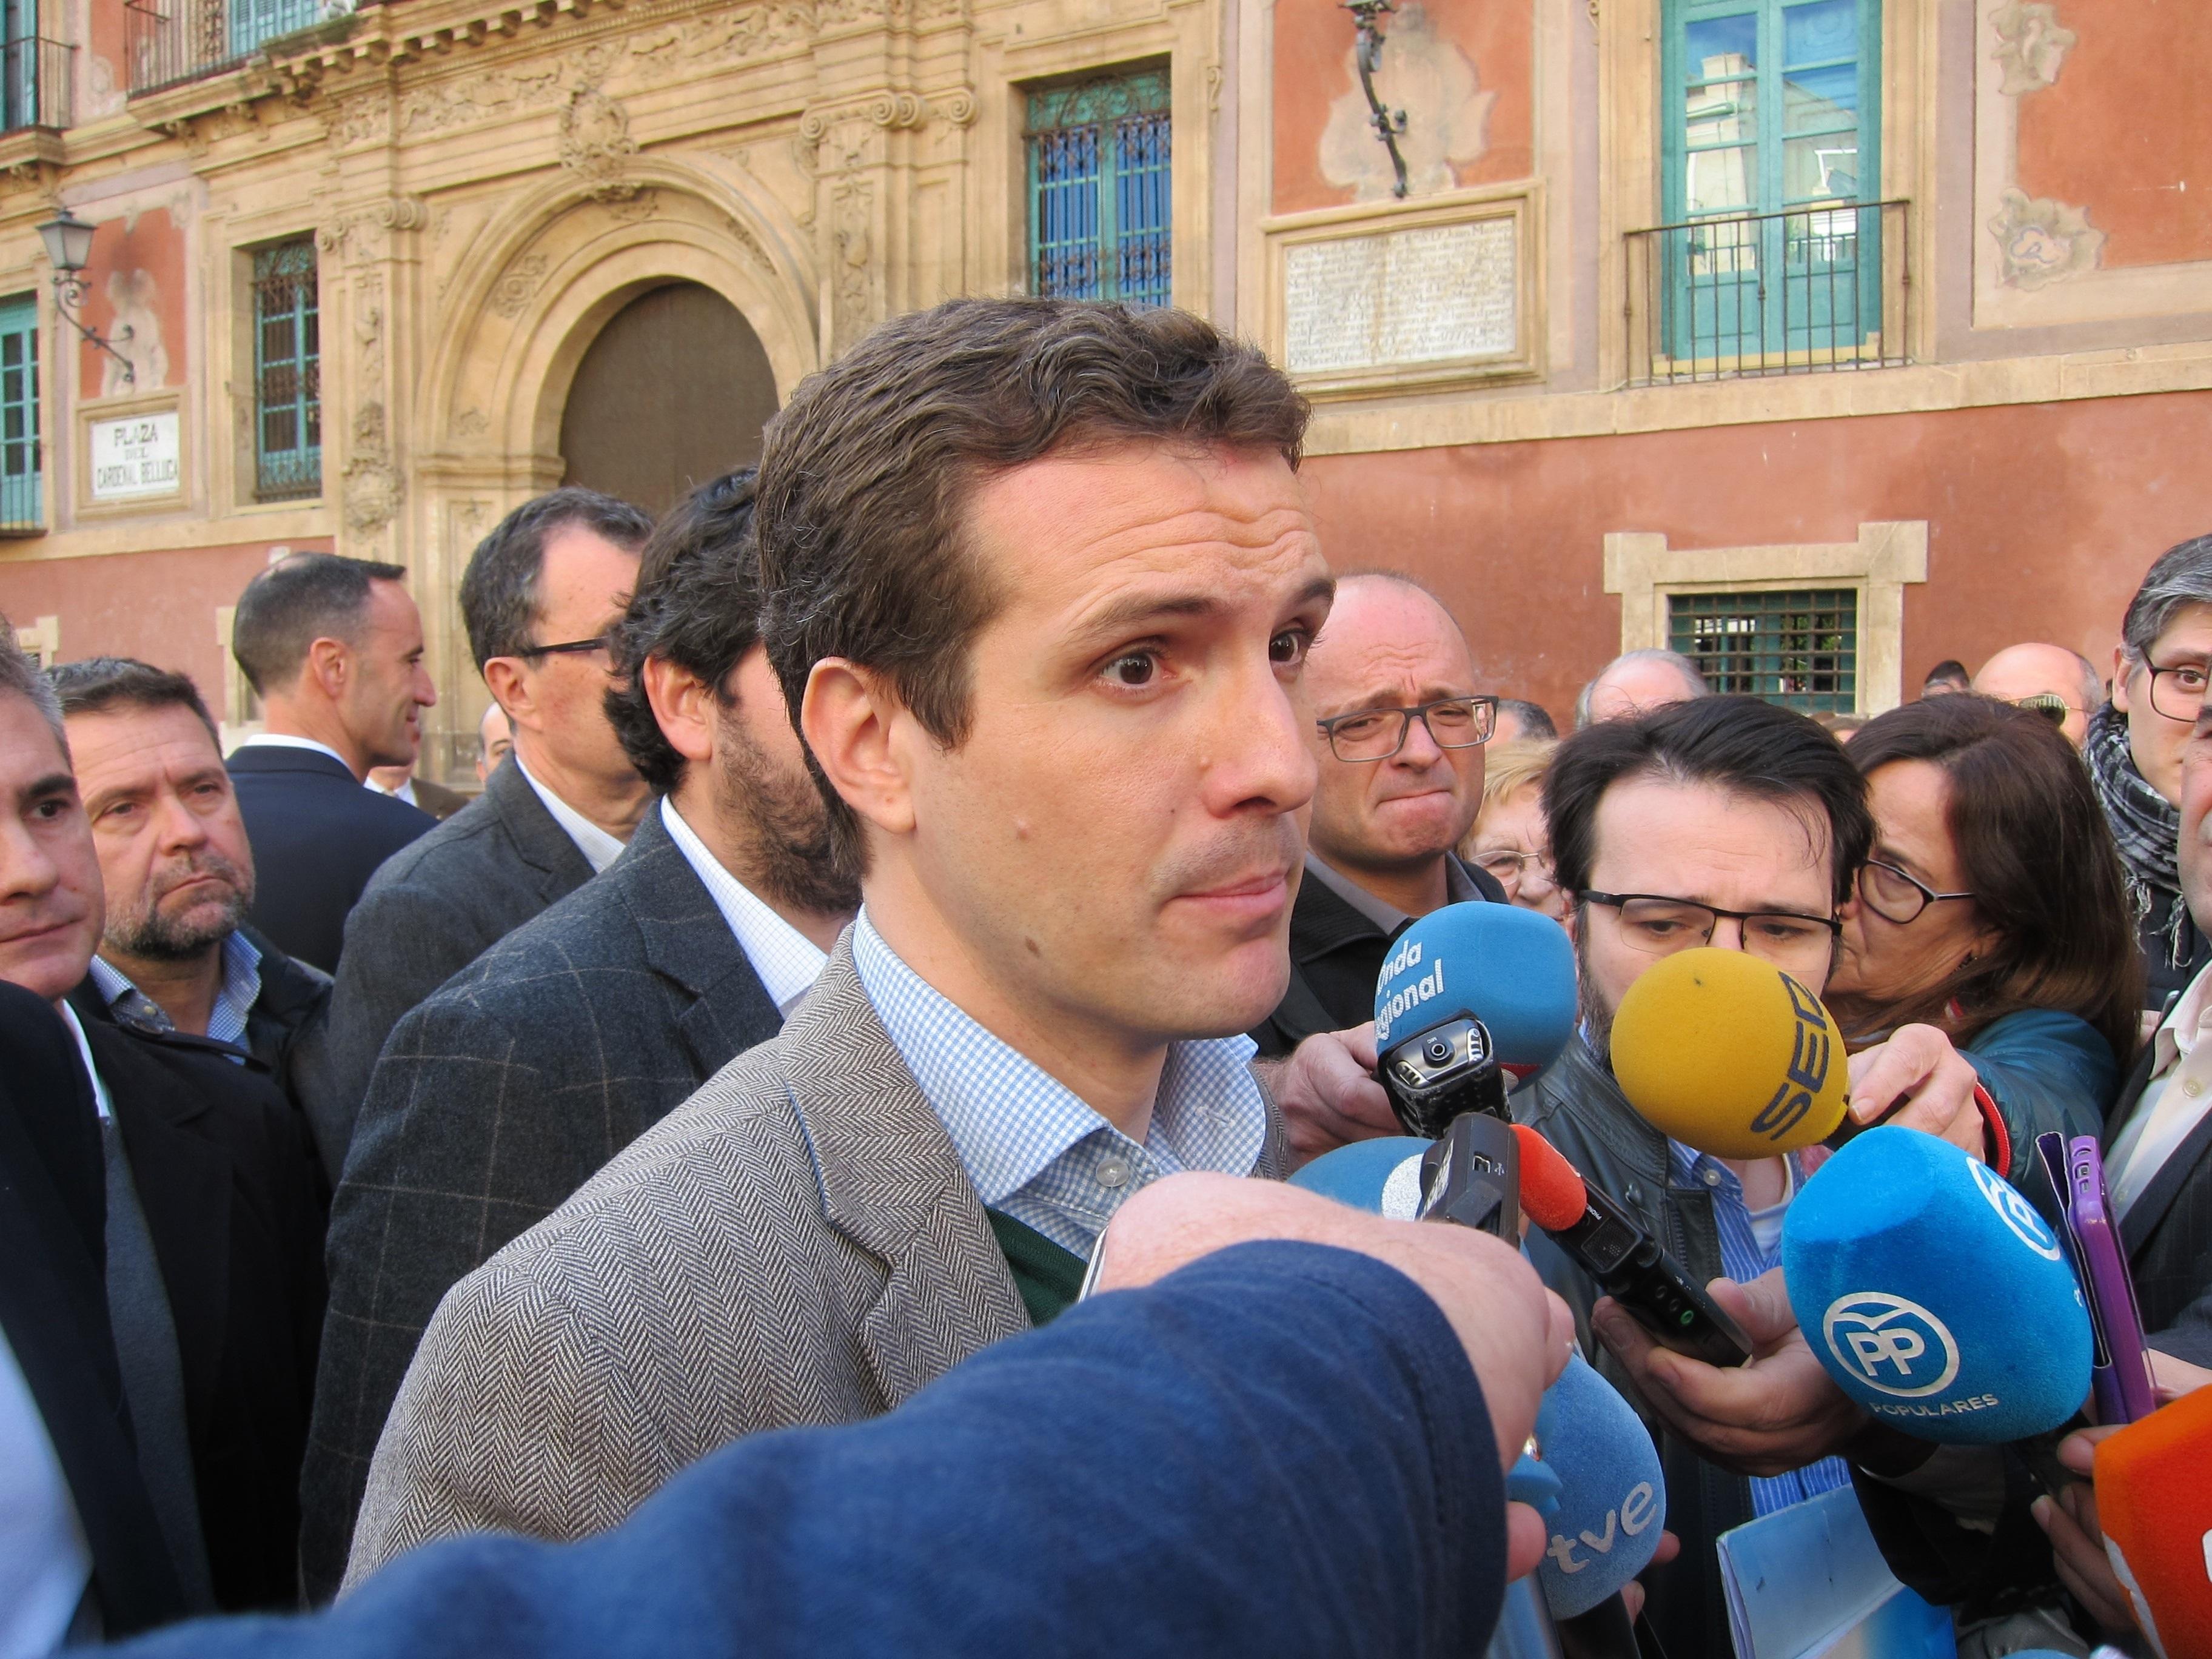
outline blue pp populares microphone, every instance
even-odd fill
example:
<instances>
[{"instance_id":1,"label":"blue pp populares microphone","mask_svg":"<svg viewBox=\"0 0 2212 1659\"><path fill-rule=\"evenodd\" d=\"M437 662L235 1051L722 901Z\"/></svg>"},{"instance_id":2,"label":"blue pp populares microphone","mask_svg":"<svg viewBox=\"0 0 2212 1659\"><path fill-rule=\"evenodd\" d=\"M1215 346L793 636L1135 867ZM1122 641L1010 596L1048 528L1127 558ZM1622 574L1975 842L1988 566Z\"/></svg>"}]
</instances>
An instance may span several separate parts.
<instances>
[{"instance_id":1,"label":"blue pp populares microphone","mask_svg":"<svg viewBox=\"0 0 2212 1659\"><path fill-rule=\"evenodd\" d=\"M1440 1136L1454 1117L1471 1110L1505 1118L1504 1097L1511 1086L1554 1060L1574 1033L1577 1006L1573 951L1563 927L1536 912L1492 902L1464 902L1444 907L1415 921L1398 938L1379 975L1374 1010L1379 1078L1401 1123L1417 1135Z\"/></svg>"},{"instance_id":2,"label":"blue pp populares microphone","mask_svg":"<svg viewBox=\"0 0 2212 1659\"><path fill-rule=\"evenodd\" d=\"M1574 1619L1599 1607L1649 1565L1660 1541L1666 1510L1666 1490L1658 1455L1649 1433L1624 1398L1577 1354L1541 1399L1534 1432L1539 1457L1560 1481L1559 1506L1547 1518L1548 1543L1538 1571L1547 1606L1559 1619Z\"/></svg>"},{"instance_id":3,"label":"blue pp populares microphone","mask_svg":"<svg viewBox=\"0 0 2212 1659\"><path fill-rule=\"evenodd\" d=\"M1945 1139L1892 1125L1867 1131L1843 1147L1808 1182L1785 1214L1781 1255L1790 1301L1810 1347L1841 1389L1882 1422L1918 1438L1945 1443L1997 1443L2039 1435L2063 1424L2081 1407L2090 1389L2093 1345L2087 1305L2059 1242L2026 1198L1998 1175Z\"/></svg>"}]
</instances>

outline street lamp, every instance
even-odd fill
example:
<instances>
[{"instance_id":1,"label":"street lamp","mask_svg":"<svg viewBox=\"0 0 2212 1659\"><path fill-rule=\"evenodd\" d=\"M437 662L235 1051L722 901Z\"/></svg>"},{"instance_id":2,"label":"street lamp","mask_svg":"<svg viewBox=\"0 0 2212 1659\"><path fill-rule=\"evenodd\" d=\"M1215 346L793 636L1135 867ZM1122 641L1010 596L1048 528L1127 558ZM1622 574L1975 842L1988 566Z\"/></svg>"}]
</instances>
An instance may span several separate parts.
<instances>
[{"instance_id":1,"label":"street lamp","mask_svg":"<svg viewBox=\"0 0 2212 1659\"><path fill-rule=\"evenodd\" d=\"M1373 78L1379 67L1383 36L1379 19L1396 9L1391 0L1341 0L1342 6L1353 14L1356 35L1355 62L1361 87L1370 110L1370 124L1389 155L1395 174L1393 195L1402 199L1408 195L1408 172L1396 140L1407 131L1407 117L1404 110L1389 111L1379 95Z\"/></svg>"},{"instance_id":2,"label":"street lamp","mask_svg":"<svg viewBox=\"0 0 2212 1659\"><path fill-rule=\"evenodd\" d=\"M55 273L53 279L59 313L91 344L108 353L124 365L123 381L135 386L135 367L131 359L86 324L72 307L81 311L88 289L82 273L88 263L95 227L62 208L55 218L37 227ZM127 343L133 337L133 330L127 323L116 332L114 340Z\"/></svg>"}]
</instances>

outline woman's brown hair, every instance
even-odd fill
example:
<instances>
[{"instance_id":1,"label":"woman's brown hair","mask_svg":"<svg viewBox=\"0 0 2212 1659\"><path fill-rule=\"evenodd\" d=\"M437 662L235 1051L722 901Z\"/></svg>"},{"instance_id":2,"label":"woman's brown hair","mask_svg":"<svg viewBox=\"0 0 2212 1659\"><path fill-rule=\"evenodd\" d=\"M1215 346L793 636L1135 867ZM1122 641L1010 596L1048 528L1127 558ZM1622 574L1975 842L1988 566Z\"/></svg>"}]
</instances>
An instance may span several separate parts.
<instances>
[{"instance_id":1,"label":"woman's brown hair","mask_svg":"<svg viewBox=\"0 0 2212 1659\"><path fill-rule=\"evenodd\" d=\"M1965 878L1983 917L2001 936L1995 951L1970 958L1941 985L1918 996L1889 1003L1859 994L1832 996L1830 1004L1847 1030L1887 1030L1911 1022L1937 1025L1963 1044L2003 1015L2030 1008L2074 1013L2100 1030L2124 1068L2138 1040L2143 975L2120 861L2085 766L2061 732L2039 714L1964 693L1911 703L1877 717L1853 737L1844 753L1865 776L1896 761L1926 761L1948 776L1948 823Z\"/></svg>"}]
</instances>

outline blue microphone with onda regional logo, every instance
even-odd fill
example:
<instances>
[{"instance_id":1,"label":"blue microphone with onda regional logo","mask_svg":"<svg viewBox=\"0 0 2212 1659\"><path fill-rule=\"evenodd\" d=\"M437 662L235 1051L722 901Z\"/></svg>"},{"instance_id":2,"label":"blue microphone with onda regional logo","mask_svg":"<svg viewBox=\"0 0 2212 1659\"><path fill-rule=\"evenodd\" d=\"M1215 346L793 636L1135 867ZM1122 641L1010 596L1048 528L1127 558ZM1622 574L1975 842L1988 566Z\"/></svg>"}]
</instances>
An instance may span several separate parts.
<instances>
[{"instance_id":1,"label":"blue microphone with onda regional logo","mask_svg":"<svg viewBox=\"0 0 2212 1659\"><path fill-rule=\"evenodd\" d=\"M1997 1174L1944 1139L1893 1125L1866 1131L1836 1152L1808 1182L1785 1214L1781 1254L1789 1298L1809 1346L1841 1389L1883 1423L1917 1437L1938 1443L1981 1444L2024 1439L2058 1427L2081 1408L2090 1390L2094 1341L2086 1304L2060 1241L2025 1197Z\"/></svg>"},{"instance_id":2,"label":"blue microphone with onda regional logo","mask_svg":"<svg viewBox=\"0 0 2212 1659\"><path fill-rule=\"evenodd\" d=\"M1577 1006L1573 951L1562 927L1538 912L1490 902L1447 905L1413 922L1396 940L1379 975L1374 1008L1379 1078L1401 1121L1413 1135L1437 1139L1462 1112L1482 1111L1504 1118L1506 1091L1557 1057L1574 1033Z\"/></svg>"}]
</instances>

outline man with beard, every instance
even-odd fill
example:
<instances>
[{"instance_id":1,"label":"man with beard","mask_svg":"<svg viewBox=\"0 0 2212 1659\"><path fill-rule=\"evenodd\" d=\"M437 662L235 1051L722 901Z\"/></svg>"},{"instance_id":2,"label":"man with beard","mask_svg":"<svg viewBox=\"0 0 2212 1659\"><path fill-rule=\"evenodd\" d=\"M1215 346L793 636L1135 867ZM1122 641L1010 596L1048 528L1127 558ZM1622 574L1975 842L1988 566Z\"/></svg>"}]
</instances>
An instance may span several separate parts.
<instances>
[{"instance_id":1,"label":"man with beard","mask_svg":"<svg viewBox=\"0 0 2212 1659\"><path fill-rule=\"evenodd\" d=\"M506 938L400 1020L374 1069L334 1206L328 1254L332 1290L306 1477L303 1561L309 1593L319 1600L336 1589L379 1435L422 1329L448 1287L542 1217L734 1056L773 1036L812 984L860 897L830 854L823 809L757 634L760 580L750 531L754 483L748 471L707 484L670 514L646 544L633 597L611 635L615 679L605 708L627 756L657 797L606 872Z\"/></svg>"},{"instance_id":2,"label":"man with beard","mask_svg":"<svg viewBox=\"0 0 2212 1659\"><path fill-rule=\"evenodd\" d=\"M204 1036L247 1051L268 1067L296 1109L304 1103L299 1078L308 1030L329 1000L331 980L319 970L291 958L242 922L254 898L253 857L213 721L189 678L131 659L105 657L61 665L50 672L62 706L78 785L98 854L106 901L103 937L81 1001L87 1012L141 1031Z\"/></svg>"}]
</instances>

